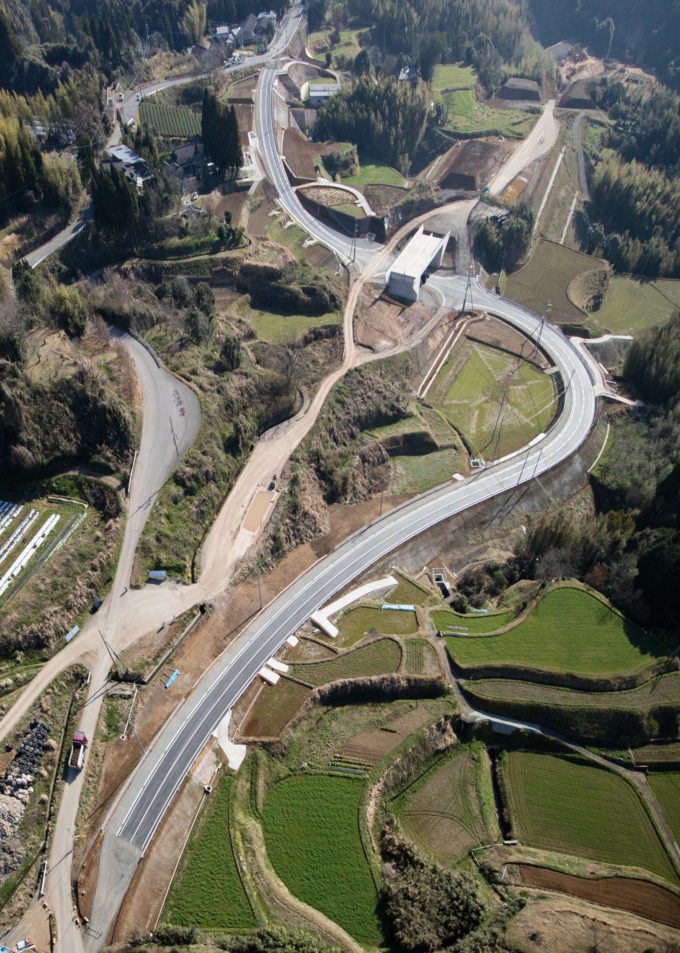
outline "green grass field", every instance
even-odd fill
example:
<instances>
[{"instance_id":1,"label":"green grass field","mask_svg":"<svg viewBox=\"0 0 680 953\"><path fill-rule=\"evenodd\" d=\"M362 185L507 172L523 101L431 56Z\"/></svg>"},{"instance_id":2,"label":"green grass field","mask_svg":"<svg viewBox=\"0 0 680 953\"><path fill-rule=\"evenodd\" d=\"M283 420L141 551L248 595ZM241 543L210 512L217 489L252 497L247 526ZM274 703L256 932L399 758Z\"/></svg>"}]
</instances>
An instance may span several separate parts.
<instances>
[{"instance_id":1,"label":"green grass field","mask_svg":"<svg viewBox=\"0 0 680 953\"><path fill-rule=\"evenodd\" d=\"M649 327L665 324L680 305L680 281L667 280L643 281L624 276L612 276L603 304L592 316L611 333L634 333Z\"/></svg>"},{"instance_id":2,"label":"green grass field","mask_svg":"<svg viewBox=\"0 0 680 953\"><path fill-rule=\"evenodd\" d=\"M201 117L186 107L164 105L151 102L146 100L141 102L139 109L139 124L143 127L148 127L153 134L164 137L191 139L194 135L201 135Z\"/></svg>"},{"instance_id":3,"label":"green grass field","mask_svg":"<svg viewBox=\"0 0 680 953\"><path fill-rule=\"evenodd\" d=\"M259 340L275 343L287 343L292 342L305 333L309 328L327 325L335 325L340 323L341 317L337 311L316 317L304 315L285 315L259 311L250 311L248 315L255 328Z\"/></svg>"},{"instance_id":4,"label":"green grass field","mask_svg":"<svg viewBox=\"0 0 680 953\"><path fill-rule=\"evenodd\" d=\"M648 782L660 806L677 842L680 841L680 771L662 771L658 772L652 772L647 775Z\"/></svg>"},{"instance_id":5,"label":"green grass field","mask_svg":"<svg viewBox=\"0 0 680 953\"><path fill-rule=\"evenodd\" d=\"M394 673L398 668L401 658L401 649L395 641L385 638L327 661L293 665L290 670L294 676L309 684L320 685L337 680Z\"/></svg>"},{"instance_id":6,"label":"green grass field","mask_svg":"<svg viewBox=\"0 0 680 953\"><path fill-rule=\"evenodd\" d=\"M475 92L476 74L473 68L454 64L439 65L435 67L432 83L432 89L435 94L445 105L447 112L447 124L456 131L471 133L504 135L510 138L524 138L530 130L536 120L536 116L519 109L498 109L478 100Z\"/></svg>"},{"instance_id":7,"label":"green grass field","mask_svg":"<svg viewBox=\"0 0 680 953\"><path fill-rule=\"evenodd\" d=\"M447 645L455 660L464 664L481 664L492 662L527 665L535 668L571 672L589 675L614 675L641 669L665 655L663 647L631 622L623 619L596 598L581 590L569 588L560 588L549 592L527 618L502 635L473 638L462 636L447 636Z\"/></svg>"},{"instance_id":8,"label":"green grass field","mask_svg":"<svg viewBox=\"0 0 680 953\"><path fill-rule=\"evenodd\" d=\"M509 276L504 291L506 296L540 314L545 312L547 304L551 302L550 319L554 322L583 322L589 318L571 302L567 295L567 289L573 278L582 273L607 266L600 260L575 251L565 246L540 240L529 262L523 267ZM599 322L599 311L593 317Z\"/></svg>"},{"instance_id":9,"label":"green grass field","mask_svg":"<svg viewBox=\"0 0 680 953\"><path fill-rule=\"evenodd\" d=\"M167 898L161 918L162 922L178 925L194 925L202 928L248 931L255 926L255 921L239 878L230 843L228 814L229 792L234 779L222 775L204 806L202 813L192 834Z\"/></svg>"},{"instance_id":10,"label":"green grass field","mask_svg":"<svg viewBox=\"0 0 680 953\"><path fill-rule=\"evenodd\" d=\"M432 88L434 92L441 92L445 90L462 89L468 88L473 89L476 83L476 74L472 66L463 66L459 64L439 64L435 67L432 82Z\"/></svg>"},{"instance_id":11,"label":"green grass field","mask_svg":"<svg viewBox=\"0 0 680 953\"><path fill-rule=\"evenodd\" d=\"M507 754L507 771L513 818L519 840L528 846L568 853L611 864L640 867L658 874L673 883L679 881L660 839L635 791L624 779L606 769L595 767L575 759L523 751L514 751Z\"/></svg>"},{"instance_id":12,"label":"green grass field","mask_svg":"<svg viewBox=\"0 0 680 953\"><path fill-rule=\"evenodd\" d=\"M360 837L358 813L363 784L356 779L310 774L288 777L275 785L267 795L264 807L264 829L268 854L277 873L295 896L332 919L363 945L370 947L378 946L383 940L377 913L378 897L364 855Z\"/></svg>"},{"instance_id":13,"label":"green grass field","mask_svg":"<svg viewBox=\"0 0 680 953\"><path fill-rule=\"evenodd\" d=\"M478 342L466 342L468 356L460 371L456 373L459 357L456 351L439 372L431 392L433 401L451 423L464 437L475 454L489 459L502 456L525 445L532 438L545 430L552 419L556 407L554 380L533 365L501 350ZM499 440L497 426L502 403L502 424Z\"/></svg>"},{"instance_id":14,"label":"green grass field","mask_svg":"<svg viewBox=\"0 0 680 953\"><path fill-rule=\"evenodd\" d=\"M360 166L359 172L354 175L342 178L342 182L360 188L367 185L386 185L403 187L405 183L403 176L395 169L375 158L360 154L359 158Z\"/></svg>"},{"instance_id":15,"label":"green grass field","mask_svg":"<svg viewBox=\"0 0 680 953\"><path fill-rule=\"evenodd\" d=\"M484 614L471 613L461 614L448 610L438 610L431 615L436 629L445 633L449 629L458 626L467 628L468 632L474 635L479 634L485 634L496 631L509 623L514 616L514 612L510 610L500 612Z\"/></svg>"},{"instance_id":16,"label":"green grass field","mask_svg":"<svg viewBox=\"0 0 680 953\"><path fill-rule=\"evenodd\" d=\"M326 51L330 51L332 66L337 66L340 57L354 59L358 53L360 49L357 39L357 31L349 29L340 30L340 41L336 46L332 46L330 38L330 31L319 31L309 34L308 41L309 48L317 58L323 60Z\"/></svg>"},{"instance_id":17,"label":"green grass field","mask_svg":"<svg viewBox=\"0 0 680 953\"><path fill-rule=\"evenodd\" d=\"M497 836L498 830L489 831L484 821L477 793L478 789L485 793L490 806L494 804L487 756L482 751L458 750L440 760L421 778L394 801L392 807L407 835L415 844L431 854L438 862L448 865L461 859L474 847Z\"/></svg>"},{"instance_id":18,"label":"green grass field","mask_svg":"<svg viewBox=\"0 0 680 953\"><path fill-rule=\"evenodd\" d=\"M416 494L451 479L452 475L464 468L466 461L461 451L456 448L450 448L431 452L425 455L396 455L391 458L392 473L390 486L391 492L399 494Z\"/></svg>"}]
</instances>

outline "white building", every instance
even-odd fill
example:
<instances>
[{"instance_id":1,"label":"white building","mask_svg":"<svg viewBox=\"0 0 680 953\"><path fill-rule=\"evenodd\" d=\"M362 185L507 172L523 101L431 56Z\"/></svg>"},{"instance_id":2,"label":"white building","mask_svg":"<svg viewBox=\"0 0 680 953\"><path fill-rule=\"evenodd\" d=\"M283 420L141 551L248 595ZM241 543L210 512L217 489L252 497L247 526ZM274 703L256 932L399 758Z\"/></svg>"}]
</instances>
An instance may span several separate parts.
<instances>
[{"instance_id":1,"label":"white building","mask_svg":"<svg viewBox=\"0 0 680 953\"><path fill-rule=\"evenodd\" d=\"M417 300L423 274L435 270L440 267L450 234L448 231L443 237L425 233L422 225L410 239L386 274L387 284L389 293L401 299L413 302Z\"/></svg>"}]
</instances>

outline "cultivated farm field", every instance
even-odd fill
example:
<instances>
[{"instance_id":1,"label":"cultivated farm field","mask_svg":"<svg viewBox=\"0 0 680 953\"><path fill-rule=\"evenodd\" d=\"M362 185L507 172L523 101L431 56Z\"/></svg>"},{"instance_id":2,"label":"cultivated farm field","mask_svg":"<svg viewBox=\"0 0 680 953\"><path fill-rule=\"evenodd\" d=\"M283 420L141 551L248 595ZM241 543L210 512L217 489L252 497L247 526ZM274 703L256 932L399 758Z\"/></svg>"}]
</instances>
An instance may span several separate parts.
<instances>
[{"instance_id":1,"label":"cultivated farm field","mask_svg":"<svg viewBox=\"0 0 680 953\"><path fill-rule=\"evenodd\" d=\"M308 773L286 778L275 785L266 796L264 808L264 827L267 852L276 872L295 896L335 921L362 944L371 947L380 945L382 938L377 911L378 896L361 845L358 813L363 784L356 779Z\"/></svg>"},{"instance_id":2,"label":"cultivated farm field","mask_svg":"<svg viewBox=\"0 0 680 953\"><path fill-rule=\"evenodd\" d=\"M676 840L680 842L680 771L659 771L648 774L648 782L656 798L659 803Z\"/></svg>"},{"instance_id":3,"label":"cultivated farm field","mask_svg":"<svg viewBox=\"0 0 680 953\"><path fill-rule=\"evenodd\" d=\"M452 864L463 858L472 848L498 836L498 829L489 830L484 820L477 795L478 790L485 791L491 805L493 798L487 754L479 748L465 748L454 751L440 760L421 778L394 801L392 807L408 837L442 864Z\"/></svg>"},{"instance_id":4,"label":"cultivated farm field","mask_svg":"<svg viewBox=\"0 0 680 953\"><path fill-rule=\"evenodd\" d=\"M194 925L208 929L249 930L255 926L255 920L239 878L230 844L228 806L233 778L222 775L211 796L206 801L202 815L185 851L165 904L161 918L162 922L178 925Z\"/></svg>"},{"instance_id":5,"label":"cultivated farm field","mask_svg":"<svg viewBox=\"0 0 680 953\"><path fill-rule=\"evenodd\" d=\"M455 661L464 664L482 664L492 662L524 665L541 669L564 671L587 675L615 675L642 669L666 654L662 645L631 622L621 617L597 598L582 590L564 587L550 591L538 604L528 617L502 635L473 638L453 635L447 636L447 646Z\"/></svg>"},{"instance_id":6,"label":"cultivated farm field","mask_svg":"<svg viewBox=\"0 0 680 953\"><path fill-rule=\"evenodd\" d=\"M574 756L559 756L519 750L507 753L507 776L513 821L518 838L526 845L575 855L610 864L639 867L657 874L674 884L678 884L678 878L657 833L638 796L630 784L612 771L586 763Z\"/></svg>"},{"instance_id":7,"label":"cultivated farm field","mask_svg":"<svg viewBox=\"0 0 680 953\"><path fill-rule=\"evenodd\" d=\"M356 641L369 633L375 632L383 634L414 634L417 630L417 620L414 612L391 609L386 609L358 606L345 612L338 621L337 626L343 638L349 642Z\"/></svg>"},{"instance_id":8,"label":"cultivated farm field","mask_svg":"<svg viewBox=\"0 0 680 953\"><path fill-rule=\"evenodd\" d=\"M197 135L201 135L201 118L186 107L165 105L142 100L139 110L139 125L148 128L154 134L162 137L190 139Z\"/></svg>"},{"instance_id":9,"label":"cultivated farm field","mask_svg":"<svg viewBox=\"0 0 680 953\"><path fill-rule=\"evenodd\" d=\"M538 705L553 705L577 708L627 709L645 711L652 707L670 704L680 707L680 673L674 672L653 679L638 688L608 692L586 692L514 679L481 679L467 682L466 686L474 691L475 695L493 700L523 701Z\"/></svg>"},{"instance_id":10,"label":"cultivated farm field","mask_svg":"<svg viewBox=\"0 0 680 953\"><path fill-rule=\"evenodd\" d=\"M436 629L445 633L450 629L457 627L466 628L470 634L486 634L496 631L509 623L514 616L514 612L510 610L491 613L471 613L461 614L451 610L439 610L432 613L433 622Z\"/></svg>"},{"instance_id":11,"label":"cultivated farm field","mask_svg":"<svg viewBox=\"0 0 680 953\"><path fill-rule=\"evenodd\" d=\"M509 276L504 292L511 299L529 308L538 314L544 314L549 302L551 306L549 319L554 322L584 322L588 317L570 301L567 292L570 282L578 275L598 268L603 270L607 267L603 261L556 243L540 240L527 264ZM594 319L600 321L597 311Z\"/></svg>"},{"instance_id":12,"label":"cultivated farm field","mask_svg":"<svg viewBox=\"0 0 680 953\"><path fill-rule=\"evenodd\" d=\"M401 660L401 648L393 639L385 638L343 654L327 661L293 665L291 669L292 674L309 684L322 685L336 680L393 673L397 670Z\"/></svg>"}]
</instances>

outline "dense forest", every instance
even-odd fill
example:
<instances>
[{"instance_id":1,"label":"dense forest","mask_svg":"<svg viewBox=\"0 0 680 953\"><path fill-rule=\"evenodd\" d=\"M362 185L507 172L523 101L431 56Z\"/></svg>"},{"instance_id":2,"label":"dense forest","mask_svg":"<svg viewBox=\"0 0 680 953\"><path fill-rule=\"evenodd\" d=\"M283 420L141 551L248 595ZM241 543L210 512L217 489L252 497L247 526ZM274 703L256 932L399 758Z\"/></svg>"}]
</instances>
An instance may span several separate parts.
<instances>
[{"instance_id":1,"label":"dense forest","mask_svg":"<svg viewBox=\"0 0 680 953\"><path fill-rule=\"evenodd\" d=\"M0 13L0 86L32 94L40 90L45 94L52 92L68 70L79 70L89 65L99 69L109 77L116 68L129 64L133 58L147 53L147 45L180 50L197 41L197 26L220 22L237 22L261 8L260 0L210 0L206 3L199 0L34 0L29 4L19 0L5 0Z\"/></svg>"},{"instance_id":2,"label":"dense forest","mask_svg":"<svg viewBox=\"0 0 680 953\"><path fill-rule=\"evenodd\" d=\"M531 36L522 8L525 4L510 0L403 0L369 0L368 4L355 0L347 0L347 5L331 4L329 0L318 0L309 5L310 29L319 28L331 7L330 18L333 23L341 23L348 17L369 27L371 43L380 54L396 54L418 66L424 80L430 80L435 63L462 61L474 65L481 83L490 93L501 85L509 71L541 80L546 72L552 70L552 63Z\"/></svg>"},{"instance_id":3,"label":"dense forest","mask_svg":"<svg viewBox=\"0 0 680 953\"><path fill-rule=\"evenodd\" d=\"M603 254L618 271L635 273L649 277L664 276L680 277L679 215L680 211L680 184L677 176L680 169L680 96L660 85L639 87L626 85L616 80L604 79L595 86L592 96L613 122L602 144L615 155L596 164L591 183L591 201L588 207L590 226L588 233L588 250Z\"/></svg>"},{"instance_id":4,"label":"dense forest","mask_svg":"<svg viewBox=\"0 0 680 953\"><path fill-rule=\"evenodd\" d=\"M541 42L546 46L564 39L574 40L586 45L597 55L611 55L654 70L665 83L676 89L680 89L680 58L678 44L680 33L680 0L648 0L644 4L638 0L531 0L531 9L537 23Z\"/></svg>"},{"instance_id":5,"label":"dense forest","mask_svg":"<svg viewBox=\"0 0 680 953\"><path fill-rule=\"evenodd\" d=\"M330 100L319 112L314 131L315 139L348 140L356 145L359 150L375 156L407 173L411 160L424 129L427 112L427 99L425 87L420 83L414 90L409 83L398 83L390 77L375 81L363 75L351 87L344 89Z\"/></svg>"}]
</instances>

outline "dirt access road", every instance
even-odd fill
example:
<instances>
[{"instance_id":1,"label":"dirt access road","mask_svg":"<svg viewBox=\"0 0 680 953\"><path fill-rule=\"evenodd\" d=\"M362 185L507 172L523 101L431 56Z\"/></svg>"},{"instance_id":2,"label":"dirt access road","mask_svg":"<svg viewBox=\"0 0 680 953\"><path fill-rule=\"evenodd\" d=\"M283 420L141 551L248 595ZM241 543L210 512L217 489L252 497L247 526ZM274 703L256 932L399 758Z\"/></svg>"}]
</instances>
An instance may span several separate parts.
<instances>
[{"instance_id":1,"label":"dirt access road","mask_svg":"<svg viewBox=\"0 0 680 953\"><path fill-rule=\"evenodd\" d=\"M492 194L501 195L516 176L536 160L548 154L553 147L559 135L560 125L554 114L555 100L548 100L540 117L528 136L509 157L496 175L489 183L489 189Z\"/></svg>"},{"instance_id":2,"label":"dirt access road","mask_svg":"<svg viewBox=\"0 0 680 953\"><path fill-rule=\"evenodd\" d=\"M112 589L98 613L75 639L47 663L29 684L21 697L0 723L0 738L5 737L25 714L39 695L60 671L77 661L84 662L92 672L88 697L79 714L79 726L89 738L93 737L101 704L105 695L110 659L101 639L115 646L121 627L122 609L128 590L131 569L139 537L156 494L174 468L179 455L191 446L200 425L200 406L194 392L158 365L145 347L128 335L116 330L115 335L132 357L143 394L143 424L142 439L132 480L125 534ZM71 772L67 780L55 825L46 881L46 899L56 916L62 949L74 953L82 950L81 934L73 922L71 907L71 858L76 816L85 773ZM24 936L21 922L10 935L12 943Z\"/></svg>"}]
</instances>

